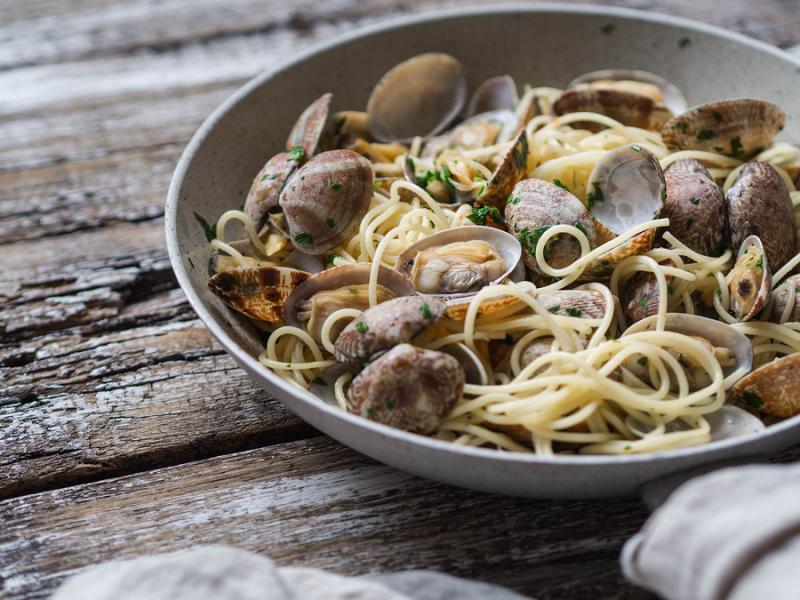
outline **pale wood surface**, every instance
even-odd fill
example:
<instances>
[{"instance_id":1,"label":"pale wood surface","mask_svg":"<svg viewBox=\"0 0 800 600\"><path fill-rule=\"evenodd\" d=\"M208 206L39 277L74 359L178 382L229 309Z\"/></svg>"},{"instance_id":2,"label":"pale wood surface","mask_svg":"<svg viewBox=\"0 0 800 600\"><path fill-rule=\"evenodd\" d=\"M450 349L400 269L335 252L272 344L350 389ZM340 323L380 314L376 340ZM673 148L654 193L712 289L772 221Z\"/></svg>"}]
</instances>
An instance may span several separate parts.
<instances>
[{"instance_id":1,"label":"pale wood surface","mask_svg":"<svg viewBox=\"0 0 800 600\"><path fill-rule=\"evenodd\" d=\"M227 95L260 70L310 45L362 24L434 6L453 6L461 2L405 0L70 0L0 1L0 499L0 597L44 596L69 572L96 561L223 540L272 555L284 564L305 563L351 573L427 566L502 583L543 598L646 598L622 581L615 562L623 540L640 526L647 514L637 501L591 502L533 502L480 495L433 484L374 463L322 437L256 388L212 340L176 288L163 245L163 201L175 161L196 127ZM789 0L623 0L614 4L650 9L719 24L785 47L800 43L800 2Z\"/></svg>"}]
</instances>

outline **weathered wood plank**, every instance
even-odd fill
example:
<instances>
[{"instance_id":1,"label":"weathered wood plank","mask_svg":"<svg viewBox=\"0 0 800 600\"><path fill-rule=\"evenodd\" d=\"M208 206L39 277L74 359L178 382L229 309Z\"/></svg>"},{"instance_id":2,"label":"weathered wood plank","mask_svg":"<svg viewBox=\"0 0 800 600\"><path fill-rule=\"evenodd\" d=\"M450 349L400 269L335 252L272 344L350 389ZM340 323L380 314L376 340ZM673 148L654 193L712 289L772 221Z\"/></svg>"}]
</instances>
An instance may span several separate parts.
<instances>
[{"instance_id":1,"label":"weathered wood plank","mask_svg":"<svg viewBox=\"0 0 800 600\"><path fill-rule=\"evenodd\" d=\"M0 581L8 598L41 598L65 576L92 562L190 547L202 543L226 543L270 555L281 564L299 564L327 568L343 573L361 573L418 568L439 570L503 584L541 599L640 598L650 597L623 582L616 563L620 544L639 527L647 514L639 501L543 502L479 494L428 482L361 457L322 437L102 482L0 502Z\"/></svg>"}]
</instances>

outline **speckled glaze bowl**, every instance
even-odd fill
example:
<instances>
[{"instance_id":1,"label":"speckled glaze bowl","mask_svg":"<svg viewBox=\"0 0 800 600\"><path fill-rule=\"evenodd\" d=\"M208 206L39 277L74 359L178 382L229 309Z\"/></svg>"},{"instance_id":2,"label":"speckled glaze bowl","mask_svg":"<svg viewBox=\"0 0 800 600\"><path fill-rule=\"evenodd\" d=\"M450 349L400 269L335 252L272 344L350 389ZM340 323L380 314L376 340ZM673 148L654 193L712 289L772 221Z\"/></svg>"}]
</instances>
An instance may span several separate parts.
<instances>
[{"instance_id":1,"label":"speckled glaze bowl","mask_svg":"<svg viewBox=\"0 0 800 600\"><path fill-rule=\"evenodd\" d=\"M263 388L312 425L345 444L380 461L429 478L477 490L521 496L591 498L633 494L645 484L694 469L770 454L800 440L800 420L795 418L771 427L761 434L658 454L625 456L562 456L549 458L457 446L390 428L338 410L285 382L256 361L261 345L254 329L246 320L226 307L207 290L209 247L195 212L213 221L225 210L241 207L253 177L269 157L281 150L292 123L304 107L327 90L334 93L333 110L362 108L374 83L389 67L420 52L441 51L454 55L466 65L471 87L491 76L509 72L518 82L561 87L577 75L601 68L647 69L679 85L691 104L724 98L750 95L775 102L788 113L783 139L800 140L800 63L775 48L720 29L665 16L611 8L567 6L508 6L427 13L360 30L314 49L253 79L218 108L199 129L183 154L173 178L166 205L166 230L170 258L179 282L198 315L228 352Z\"/></svg>"}]
</instances>

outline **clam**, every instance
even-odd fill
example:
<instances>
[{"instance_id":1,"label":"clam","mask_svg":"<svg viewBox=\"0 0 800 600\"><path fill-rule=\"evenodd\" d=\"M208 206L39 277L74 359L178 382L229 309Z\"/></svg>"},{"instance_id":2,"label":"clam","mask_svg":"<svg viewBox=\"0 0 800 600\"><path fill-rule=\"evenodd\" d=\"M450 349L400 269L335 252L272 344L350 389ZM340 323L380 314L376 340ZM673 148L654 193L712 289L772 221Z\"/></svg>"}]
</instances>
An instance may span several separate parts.
<instances>
[{"instance_id":1,"label":"clam","mask_svg":"<svg viewBox=\"0 0 800 600\"><path fill-rule=\"evenodd\" d=\"M367 141L371 139L368 126L368 120L366 112L360 111L341 111L333 114L333 147L337 148L341 148L357 139L363 139Z\"/></svg>"},{"instance_id":2,"label":"clam","mask_svg":"<svg viewBox=\"0 0 800 600\"><path fill-rule=\"evenodd\" d=\"M519 183L514 187L509 200L505 207L505 219L508 227L519 239L524 250L523 259L525 263L532 271L542 274L535 257L536 246L543 233L550 227L559 224L573 225L585 233L591 247L595 246L596 239L594 226L591 217L581 201L563 188L546 181L537 179L527 179ZM581 248L579 242L572 235L562 234L551 239L544 250L545 257L550 265L555 268L566 267L581 256Z\"/></svg>"},{"instance_id":3,"label":"clam","mask_svg":"<svg viewBox=\"0 0 800 600\"><path fill-rule=\"evenodd\" d=\"M500 110L513 111L516 107L519 101L517 86L513 78L507 74L486 79L474 92L467 105L465 113L468 118L483 113Z\"/></svg>"},{"instance_id":4,"label":"clam","mask_svg":"<svg viewBox=\"0 0 800 600\"><path fill-rule=\"evenodd\" d=\"M256 229L260 229L265 223L269 211L277 206L280 193L289 177L297 166L297 161L288 153L283 152L278 154L270 159L259 172L253 182L246 198L243 210L255 223Z\"/></svg>"},{"instance_id":5,"label":"clam","mask_svg":"<svg viewBox=\"0 0 800 600\"><path fill-rule=\"evenodd\" d=\"M604 295L596 290L567 289L554 291L542 291L534 290L529 292L547 311L560 316L567 316L593 319L602 318L605 313L606 304ZM482 302L478 310L478 317L514 307L520 310L524 305L523 301L514 296L501 293ZM446 314L449 319L460 321L465 319L472 297L466 297L448 300Z\"/></svg>"},{"instance_id":6,"label":"clam","mask_svg":"<svg viewBox=\"0 0 800 600\"><path fill-rule=\"evenodd\" d=\"M606 69L587 73L573 80L567 85L567 89L574 88L587 83L591 87L604 87L637 94L648 97L658 104L662 104L672 112L676 114L686 111L687 105L685 97L676 86L660 76L642 70Z\"/></svg>"},{"instance_id":7,"label":"clam","mask_svg":"<svg viewBox=\"0 0 800 600\"><path fill-rule=\"evenodd\" d=\"M790 276L773 291L771 295L771 305L767 318L768 320L776 323L780 323L790 298L790 290L794 288L794 299L792 308L788 312L786 322L793 322L800 321L800 274Z\"/></svg>"},{"instance_id":8,"label":"clam","mask_svg":"<svg viewBox=\"0 0 800 600\"><path fill-rule=\"evenodd\" d=\"M446 304L434 297L405 296L386 301L366 309L359 317L349 323L339 335L335 343L335 356L339 362L361 361L368 360L400 343L409 341L439 319L445 313Z\"/></svg>"},{"instance_id":9,"label":"clam","mask_svg":"<svg viewBox=\"0 0 800 600\"><path fill-rule=\"evenodd\" d=\"M542 356L552 352L553 348L552 344L555 339L551 336L546 336L544 337L536 338L529 344L524 349L520 356L520 365L523 370L526 367ZM534 376L540 372L540 369L531 374Z\"/></svg>"},{"instance_id":10,"label":"clam","mask_svg":"<svg viewBox=\"0 0 800 600\"><path fill-rule=\"evenodd\" d=\"M321 153L300 168L292 175L281 193L279 202L285 216L292 242L297 249L308 254L321 254L333 248L343 241L358 227L370 204L373 192L373 176L371 164L364 158L351 150L334 150Z\"/></svg>"},{"instance_id":11,"label":"clam","mask_svg":"<svg viewBox=\"0 0 800 600\"><path fill-rule=\"evenodd\" d=\"M758 315L765 305L771 290L771 273L761 240L756 236L749 236L741 245L735 265L726 277L729 290L731 304L730 311L739 321L747 321Z\"/></svg>"},{"instance_id":12,"label":"clam","mask_svg":"<svg viewBox=\"0 0 800 600\"><path fill-rule=\"evenodd\" d=\"M638 271L624 286L622 309L627 319L633 323L657 314L659 305L660 293L656 277L652 272ZM669 287L672 278L667 275L666 279Z\"/></svg>"},{"instance_id":13,"label":"clam","mask_svg":"<svg viewBox=\"0 0 800 600\"><path fill-rule=\"evenodd\" d=\"M636 144L629 144L607 152L596 164L590 176L587 186L587 201L594 220L598 243L602 244L637 225L655 218L661 212L666 194L666 185L663 172L656 157L646 149ZM604 254L596 262L585 269L581 278L595 278L607 276L618 262L627 257L647 252L652 246L655 236L655 229L647 229L622 245Z\"/></svg>"},{"instance_id":14,"label":"clam","mask_svg":"<svg viewBox=\"0 0 800 600\"><path fill-rule=\"evenodd\" d=\"M316 154L328 122L328 118L332 94L326 93L307 107L294 124L287 140L287 149L291 150L299 147L304 150L300 160L308 160Z\"/></svg>"},{"instance_id":15,"label":"clam","mask_svg":"<svg viewBox=\"0 0 800 600\"><path fill-rule=\"evenodd\" d=\"M785 116L782 110L772 103L753 99L735 99L714 102L698 105L666 122L661 129L662 140L670 150L699 150L719 153L742 159L749 158L771 144L779 131L783 128Z\"/></svg>"},{"instance_id":16,"label":"clam","mask_svg":"<svg viewBox=\"0 0 800 600\"><path fill-rule=\"evenodd\" d=\"M704 344L709 351L713 352L722 367L724 376L730 375L739 368L749 371L752 367L753 359L753 349L750 341L746 336L730 326L717 320L699 316L679 313L667 313L665 329L689 336ZM705 372L686 358L677 355L678 361L684 361L691 389L697 389L709 383L704 377ZM655 329L658 316L652 316L642 320L627 328L622 336ZM635 373L641 374L646 368L634 362L625 364ZM673 383L673 390L677 387Z\"/></svg>"},{"instance_id":17,"label":"clam","mask_svg":"<svg viewBox=\"0 0 800 600\"><path fill-rule=\"evenodd\" d=\"M489 381L488 374L483 363L477 355L468 347L464 344L460 343L453 343L442 347L441 351L455 358L461 365L464 371L466 383L477 385L488 385Z\"/></svg>"},{"instance_id":18,"label":"clam","mask_svg":"<svg viewBox=\"0 0 800 600\"><path fill-rule=\"evenodd\" d=\"M776 417L787 418L800 414L800 395L798 391L800 387L800 354L794 353L773 361L760 367L739 380L729 391L729 396L732 401L751 410Z\"/></svg>"},{"instance_id":19,"label":"clam","mask_svg":"<svg viewBox=\"0 0 800 600\"><path fill-rule=\"evenodd\" d=\"M794 214L789 193L782 179L771 165L757 161L751 161L744 166L726 196L728 217L728 231L732 249L737 253L745 238L754 235L760 238L770 267L777 271L794 255L797 242Z\"/></svg>"},{"instance_id":20,"label":"clam","mask_svg":"<svg viewBox=\"0 0 800 600\"><path fill-rule=\"evenodd\" d=\"M670 165L664 173L666 185L666 196L661 216L670 219L668 231L691 249L704 255L720 256L725 244L725 200L723 192L703 165L694 159L681 159Z\"/></svg>"},{"instance_id":21,"label":"clam","mask_svg":"<svg viewBox=\"0 0 800 600\"><path fill-rule=\"evenodd\" d=\"M711 440L715 441L751 435L764 430L765 426L761 420L744 410L732 405L724 405L717 411L704 415L709 424ZM632 432L639 437L646 437L653 429L652 425L646 423L630 414L624 422ZM667 433L687 430L689 428L681 419L676 419L666 424L665 429Z\"/></svg>"},{"instance_id":22,"label":"clam","mask_svg":"<svg viewBox=\"0 0 800 600\"><path fill-rule=\"evenodd\" d=\"M495 111L477 114L467 119L454 128L449 134L443 137L447 149L461 151L477 149L493 145L502 133L512 129L516 123L516 118L513 112L508 110Z\"/></svg>"},{"instance_id":23,"label":"clam","mask_svg":"<svg viewBox=\"0 0 800 600\"><path fill-rule=\"evenodd\" d=\"M347 410L374 421L408 431L423 434L433 434L462 397L465 378L464 372L457 359L445 353L415 347L409 344L399 344L368 365L352 382L347 392Z\"/></svg>"},{"instance_id":24,"label":"clam","mask_svg":"<svg viewBox=\"0 0 800 600\"><path fill-rule=\"evenodd\" d=\"M449 296L475 293L485 286L502 281L513 273L520 259L521 249L517 240L507 233L491 227L477 226L465 226L445 230L422 239L408 248L398 257L396 269L409 278L416 289L423 293Z\"/></svg>"},{"instance_id":25,"label":"clam","mask_svg":"<svg viewBox=\"0 0 800 600\"><path fill-rule=\"evenodd\" d=\"M371 267L370 263L356 263L327 269L311 277L296 288L284 303L282 315L286 324L305 329L320 343L322 327L326 319L337 310L345 308L352 308L364 310L369 307L368 285ZM381 266L378 273L378 302L413 294L414 290L407 279L392 269ZM345 321L339 321L335 325L330 337L334 340L345 326Z\"/></svg>"},{"instance_id":26,"label":"clam","mask_svg":"<svg viewBox=\"0 0 800 600\"><path fill-rule=\"evenodd\" d=\"M233 269L218 273L210 278L208 284L209 289L223 300L231 308L254 319L271 323L279 323L282 319L282 310L285 302L295 289L309 278L309 274L298 270L281 267L265 267L250 269Z\"/></svg>"},{"instance_id":27,"label":"clam","mask_svg":"<svg viewBox=\"0 0 800 600\"><path fill-rule=\"evenodd\" d=\"M672 112L661 103L646 95L642 95L640 90L633 92L628 89L624 89L616 82L602 84L596 83L582 83L570 89L565 90L552 107L557 115L579 112L592 112L605 115L627 126L657 131L672 117ZM599 126L595 123L585 123L580 125L595 131Z\"/></svg>"},{"instance_id":28,"label":"clam","mask_svg":"<svg viewBox=\"0 0 800 600\"><path fill-rule=\"evenodd\" d=\"M486 206L493 206L502 211L509 195L516 185L525 175L527 171L527 165L529 150L526 130L522 129L511 147L504 155L486 186L478 198L478 204Z\"/></svg>"},{"instance_id":29,"label":"clam","mask_svg":"<svg viewBox=\"0 0 800 600\"><path fill-rule=\"evenodd\" d=\"M373 90L367 104L368 126L373 137L380 141L406 140L418 136L427 137L441 132L453 121L463 108L467 95L467 86L463 65L454 57L441 53L426 53L411 58L397 65L385 74Z\"/></svg>"}]
</instances>

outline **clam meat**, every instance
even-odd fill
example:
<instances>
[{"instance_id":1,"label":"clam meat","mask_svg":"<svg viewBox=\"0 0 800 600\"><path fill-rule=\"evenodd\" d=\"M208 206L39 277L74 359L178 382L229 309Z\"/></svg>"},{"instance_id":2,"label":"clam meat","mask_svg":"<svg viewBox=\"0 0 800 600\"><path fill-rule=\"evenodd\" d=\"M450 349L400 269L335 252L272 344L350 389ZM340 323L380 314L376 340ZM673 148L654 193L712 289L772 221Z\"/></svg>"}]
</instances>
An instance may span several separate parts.
<instances>
[{"instance_id":1,"label":"clam meat","mask_svg":"<svg viewBox=\"0 0 800 600\"><path fill-rule=\"evenodd\" d=\"M771 291L771 274L761 241L757 236L751 236L742 243L735 265L726 277L729 291L732 315L741 321L747 321L757 316L764 307Z\"/></svg>"},{"instance_id":2,"label":"clam meat","mask_svg":"<svg viewBox=\"0 0 800 600\"><path fill-rule=\"evenodd\" d=\"M752 411L781 418L787 418L800 414L800 395L798 391L800 387L800 353L794 353L783 357L761 366L738 381L729 392L732 401Z\"/></svg>"}]
</instances>

